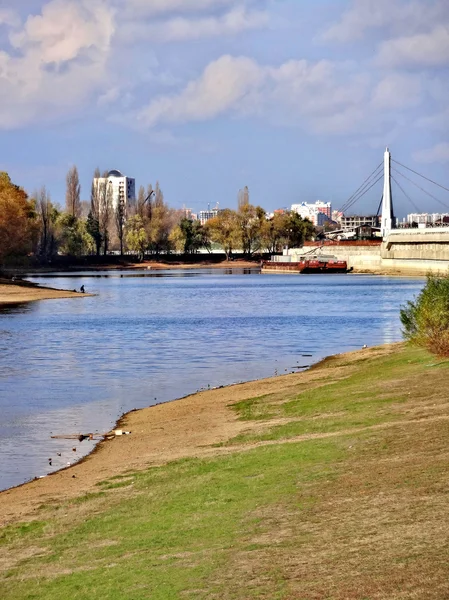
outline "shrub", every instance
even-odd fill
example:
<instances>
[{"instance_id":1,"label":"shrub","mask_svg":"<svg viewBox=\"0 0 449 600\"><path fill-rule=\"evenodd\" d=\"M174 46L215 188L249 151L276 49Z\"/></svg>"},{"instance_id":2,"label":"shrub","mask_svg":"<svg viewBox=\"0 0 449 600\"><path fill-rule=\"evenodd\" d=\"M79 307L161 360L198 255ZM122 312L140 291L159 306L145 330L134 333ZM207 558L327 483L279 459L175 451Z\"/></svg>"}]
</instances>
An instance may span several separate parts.
<instances>
[{"instance_id":1,"label":"shrub","mask_svg":"<svg viewBox=\"0 0 449 600\"><path fill-rule=\"evenodd\" d=\"M428 274L426 285L414 302L409 301L406 306L401 308L400 317L403 328L403 334L405 338L414 344L426 348L437 356L449 357L449 273L442 276Z\"/></svg>"}]
</instances>

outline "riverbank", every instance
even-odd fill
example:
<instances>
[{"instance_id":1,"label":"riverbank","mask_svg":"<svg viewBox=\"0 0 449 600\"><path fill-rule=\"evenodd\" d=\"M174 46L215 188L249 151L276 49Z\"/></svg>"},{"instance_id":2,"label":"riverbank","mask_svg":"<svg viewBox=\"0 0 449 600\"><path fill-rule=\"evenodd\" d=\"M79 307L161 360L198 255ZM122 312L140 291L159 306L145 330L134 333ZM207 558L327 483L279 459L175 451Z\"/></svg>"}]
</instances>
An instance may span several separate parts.
<instances>
[{"instance_id":1,"label":"riverbank","mask_svg":"<svg viewBox=\"0 0 449 600\"><path fill-rule=\"evenodd\" d=\"M449 406L445 392L449 361L440 361L423 351L397 344L331 357L306 372L204 392L177 401L126 414L118 426L133 433L99 445L81 464L0 494L0 512L3 522L0 568L3 574L3 598L30 598L38 586L40 598L82 598L85 594L152 599L211 598L229 599L266 598L394 599L413 598L440 599L449 595L446 523L449 501L447 491Z\"/></svg>"},{"instance_id":2,"label":"riverbank","mask_svg":"<svg viewBox=\"0 0 449 600\"><path fill-rule=\"evenodd\" d=\"M124 259L112 261L107 260L97 263L90 261L85 263L80 261L75 264L63 263L52 266L30 266L26 268L9 268L4 270L11 275L22 276L33 273L37 274L47 273L62 272L66 273L84 271L127 270L166 270L191 269L195 270L200 269L256 269L260 268L260 260L249 260L237 259L228 261L224 259L220 260L212 259L185 261L169 260L150 260L139 262Z\"/></svg>"},{"instance_id":3,"label":"riverbank","mask_svg":"<svg viewBox=\"0 0 449 600\"><path fill-rule=\"evenodd\" d=\"M77 292L62 290L51 288L39 287L31 282L21 281L16 283L8 282L5 280L0 280L0 306L13 305L40 300L48 299L79 298L88 295Z\"/></svg>"}]
</instances>

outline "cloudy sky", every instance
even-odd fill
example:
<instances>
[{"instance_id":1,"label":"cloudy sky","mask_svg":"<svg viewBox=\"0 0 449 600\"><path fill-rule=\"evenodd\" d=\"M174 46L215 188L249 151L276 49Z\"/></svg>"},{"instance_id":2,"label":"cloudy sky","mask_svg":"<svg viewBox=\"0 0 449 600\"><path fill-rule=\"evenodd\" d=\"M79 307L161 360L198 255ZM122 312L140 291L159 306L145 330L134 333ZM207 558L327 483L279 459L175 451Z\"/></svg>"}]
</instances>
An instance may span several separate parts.
<instances>
[{"instance_id":1,"label":"cloudy sky","mask_svg":"<svg viewBox=\"0 0 449 600\"><path fill-rule=\"evenodd\" d=\"M252 202L271 209L302 201L326 200L338 209L381 161L386 144L397 160L449 187L449 1L437 0L0 0L0 170L7 170L15 181L30 191L45 183L55 201L64 202L65 174L72 164L79 166L84 200L89 198L91 176L97 164L102 170L116 168L135 178L137 185L159 180L167 201L174 207L206 208L208 203L236 207L238 190L248 184ZM403 188L421 210L437 210L443 207L403 179ZM355 208L357 212L376 211L382 189L375 187ZM399 189L394 192L399 215L415 210ZM426 188L449 207L449 194L426 184Z\"/></svg>"}]
</instances>

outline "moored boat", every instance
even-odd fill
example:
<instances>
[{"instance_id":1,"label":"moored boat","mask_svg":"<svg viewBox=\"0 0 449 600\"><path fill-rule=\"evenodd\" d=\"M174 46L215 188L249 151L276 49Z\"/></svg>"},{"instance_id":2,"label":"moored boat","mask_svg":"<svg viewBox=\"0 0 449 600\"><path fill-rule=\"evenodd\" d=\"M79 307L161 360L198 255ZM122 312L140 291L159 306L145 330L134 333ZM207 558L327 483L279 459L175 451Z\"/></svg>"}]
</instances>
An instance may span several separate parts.
<instances>
[{"instance_id":1,"label":"moored boat","mask_svg":"<svg viewBox=\"0 0 449 600\"><path fill-rule=\"evenodd\" d=\"M283 262L275 260L267 261L263 261L262 266L262 273L267 272L292 272L302 274L335 273L346 273L352 271L352 269L348 269L347 262L343 260L339 260L337 257L328 255L307 255L299 257L299 261L291 262Z\"/></svg>"}]
</instances>

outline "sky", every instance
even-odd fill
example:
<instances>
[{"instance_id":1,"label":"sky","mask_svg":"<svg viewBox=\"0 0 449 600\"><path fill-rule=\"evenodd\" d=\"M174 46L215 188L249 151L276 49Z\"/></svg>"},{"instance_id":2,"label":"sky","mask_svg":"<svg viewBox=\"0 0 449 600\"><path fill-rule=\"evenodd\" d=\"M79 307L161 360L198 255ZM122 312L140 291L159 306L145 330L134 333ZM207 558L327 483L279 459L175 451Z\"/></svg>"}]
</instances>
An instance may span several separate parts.
<instances>
[{"instance_id":1,"label":"sky","mask_svg":"<svg viewBox=\"0 0 449 600\"><path fill-rule=\"evenodd\" d=\"M269 211L301 202L328 201L338 210L382 160L387 145L394 159L449 188L449 2L445 0L0 0L0 167L30 193L45 184L54 202L64 205L66 172L74 164L79 168L83 200L89 200L92 171L118 169L136 180L136 187L159 181L167 202L176 209L185 206L196 211L215 205L236 208L239 189L249 186L251 202ZM396 213L449 211L449 193L403 171L439 200L430 197L398 175L404 191L393 187ZM354 214L376 213L382 191L381 181L351 209Z\"/></svg>"}]
</instances>

